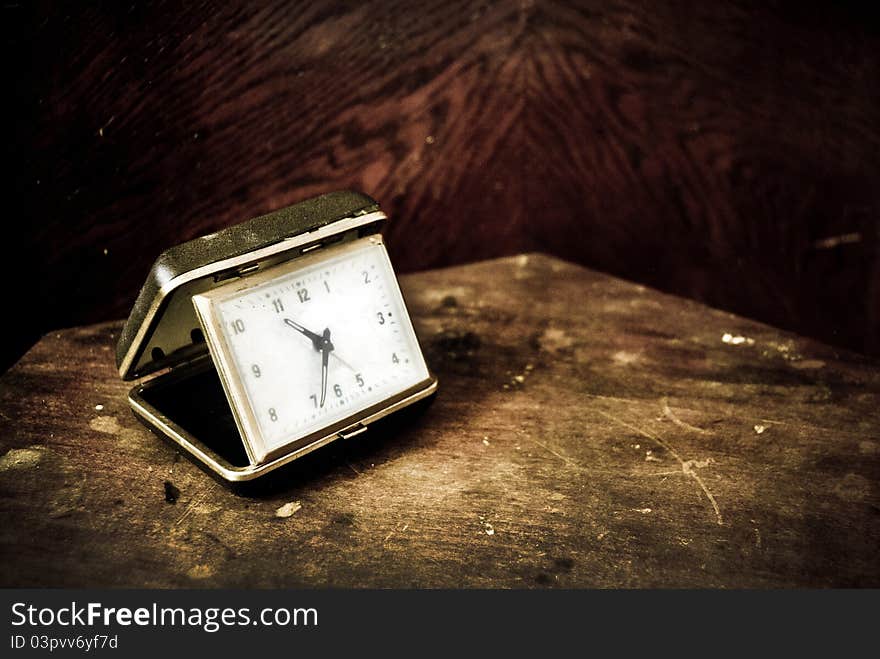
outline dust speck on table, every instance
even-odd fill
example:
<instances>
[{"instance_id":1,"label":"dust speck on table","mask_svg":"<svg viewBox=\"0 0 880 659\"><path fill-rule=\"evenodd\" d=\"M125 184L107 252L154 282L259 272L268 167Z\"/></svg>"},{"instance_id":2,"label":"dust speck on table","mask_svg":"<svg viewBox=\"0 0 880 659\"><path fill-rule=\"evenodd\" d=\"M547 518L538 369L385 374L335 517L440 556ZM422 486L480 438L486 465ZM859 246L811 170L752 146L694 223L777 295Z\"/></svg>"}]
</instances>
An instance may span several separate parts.
<instances>
[{"instance_id":1,"label":"dust speck on table","mask_svg":"<svg viewBox=\"0 0 880 659\"><path fill-rule=\"evenodd\" d=\"M30 447L21 449L11 449L0 458L0 471L19 469L26 469L36 467L39 463L42 457L43 449L40 447Z\"/></svg>"},{"instance_id":2,"label":"dust speck on table","mask_svg":"<svg viewBox=\"0 0 880 659\"><path fill-rule=\"evenodd\" d=\"M187 575L193 579L205 579L214 575L215 571L212 566L205 564L197 564L188 570Z\"/></svg>"},{"instance_id":3,"label":"dust speck on table","mask_svg":"<svg viewBox=\"0 0 880 659\"><path fill-rule=\"evenodd\" d=\"M99 416L90 420L89 425L91 429L107 434L118 434L122 428L116 418L112 416Z\"/></svg>"},{"instance_id":4,"label":"dust speck on table","mask_svg":"<svg viewBox=\"0 0 880 659\"><path fill-rule=\"evenodd\" d=\"M275 512L275 516L279 518L289 518L303 507L300 501L296 501L286 503L278 508Z\"/></svg>"},{"instance_id":5,"label":"dust speck on table","mask_svg":"<svg viewBox=\"0 0 880 659\"><path fill-rule=\"evenodd\" d=\"M574 345L574 338L565 332L567 331L560 328L549 327L539 336L535 339L536 347L552 354L569 349Z\"/></svg>"},{"instance_id":6,"label":"dust speck on table","mask_svg":"<svg viewBox=\"0 0 880 659\"><path fill-rule=\"evenodd\" d=\"M179 498L181 493L180 489L175 486L171 481L166 480L164 483L164 493L165 501L171 504L176 504Z\"/></svg>"}]
</instances>

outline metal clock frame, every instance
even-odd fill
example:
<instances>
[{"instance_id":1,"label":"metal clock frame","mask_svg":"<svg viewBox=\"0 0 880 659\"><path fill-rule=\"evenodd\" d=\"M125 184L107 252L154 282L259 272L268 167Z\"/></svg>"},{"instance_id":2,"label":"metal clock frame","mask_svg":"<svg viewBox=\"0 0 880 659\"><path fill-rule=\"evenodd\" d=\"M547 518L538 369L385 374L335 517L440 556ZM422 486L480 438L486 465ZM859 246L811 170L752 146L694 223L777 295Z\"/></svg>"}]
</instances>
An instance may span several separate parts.
<instances>
[{"instance_id":1,"label":"metal clock frame","mask_svg":"<svg viewBox=\"0 0 880 659\"><path fill-rule=\"evenodd\" d=\"M250 481L338 439L346 439L364 432L370 424L435 393L438 381L429 368L428 379L351 416L262 456L255 455L241 426L237 427L249 459L249 465L233 464L149 402L147 394L151 389L182 381L208 369L215 369L211 343L219 347L217 331L212 322L200 322L207 336L207 346L183 345L182 337L188 335L198 313L192 299L212 289L226 288L235 281L268 274L283 263L289 271L368 238L383 242L377 228L387 219L372 199L358 193L345 191L325 195L170 249L157 260L121 334L117 351L117 366L123 379L134 379L154 372L153 376L135 386L127 396L135 416L217 476L231 483ZM235 394L234 377L218 368L223 387L237 424L240 410L252 415L248 423L256 423L249 405L241 406L242 392ZM174 352L151 358L151 348L158 344L170 344ZM210 258L218 243L224 243L218 258ZM324 218L323 211L342 214ZM256 241L253 247L241 248Z\"/></svg>"},{"instance_id":2,"label":"metal clock frame","mask_svg":"<svg viewBox=\"0 0 880 659\"><path fill-rule=\"evenodd\" d=\"M369 245L381 248L381 254L391 274L395 291L406 308L381 234L375 234L363 238L309 253L296 260L285 262L259 273L193 297L193 301L224 388L228 395L235 420L252 464L261 464L282 454L317 443L316 448L340 436L347 438L366 430L366 424L382 417L397 409L396 403L404 399L411 403L431 393L436 385L431 376L391 398L366 408L369 413L356 412L313 433L293 438L282 446L268 450L240 373L234 362L233 350L222 328L222 321L213 306L215 299L245 292L279 277L307 268L330 258L344 257ZM407 311L401 327L418 341Z\"/></svg>"}]
</instances>

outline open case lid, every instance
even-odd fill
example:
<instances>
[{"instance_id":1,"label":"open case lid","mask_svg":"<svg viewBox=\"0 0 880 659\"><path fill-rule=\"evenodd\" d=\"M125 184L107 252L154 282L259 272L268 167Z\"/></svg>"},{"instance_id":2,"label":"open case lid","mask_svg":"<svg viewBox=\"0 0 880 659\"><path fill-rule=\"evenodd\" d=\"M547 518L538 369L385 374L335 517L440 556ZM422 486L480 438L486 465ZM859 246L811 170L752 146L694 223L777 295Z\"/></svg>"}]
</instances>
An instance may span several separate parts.
<instances>
[{"instance_id":1,"label":"open case lid","mask_svg":"<svg viewBox=\"0 0 880 659\"><path fill-rule=\"evenodd\" d=\"M206 354L208 350L191 300L192 296L223 284L230 280L296 257L327 244L350 240L379 231L386 218L372 198L357 192L342 191L326 194L173 247L163 252L154 263L122 331L117 347L116 362L121 378L131 380L161 369L178 366Z\"/></svg>"}]
</instances>

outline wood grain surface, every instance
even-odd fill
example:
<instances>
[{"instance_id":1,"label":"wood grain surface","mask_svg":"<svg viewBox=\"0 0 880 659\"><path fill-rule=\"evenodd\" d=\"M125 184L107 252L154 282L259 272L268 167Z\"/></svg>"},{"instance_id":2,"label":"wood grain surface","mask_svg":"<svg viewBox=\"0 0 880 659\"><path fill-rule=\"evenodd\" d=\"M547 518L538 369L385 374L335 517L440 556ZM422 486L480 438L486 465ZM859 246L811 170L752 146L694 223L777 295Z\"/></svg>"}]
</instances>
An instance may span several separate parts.
<instances>
[{"instance_id":1,"label":"wood grain surface","mask_svg":"<svg viewBox=\"0 0 880 659\"><path fill-rule=\"evenodd\" d=\"M880 164L880 34L876 20L856 3L582 1L527 0L398 2L392 1L291 3L265 0L251 3L79 3L63 7L42 3L11 3L2 8L12 117L6 136L12 206L7 216L8 262L22 275L12 293L20 312L1 351L6 366L42 331L125 316L157 253L171 245L320 193L351 186L375 196L395 219L388 233L402 271L414 271L529 250L543 251L861 351L880 351L878 228Z\"/></svg>"},{"instance_id":2,"label":"wood grain surface","mask_svg":"<svg viewBox=\"0 0 880 659\"><path fill-rule=\"evenodd\" d=\"M257 491L233 493L139 425L126 405L127 388L113 369L113 345L122 324L115 322L47 334L0 382L0 586L319 587L811 587L880 585L880 374L872 360L545 256L534 254L406 276L402 284L430 365L441 381L434 404L395 426L312 454Z\"/></svg>"}]
</instances>

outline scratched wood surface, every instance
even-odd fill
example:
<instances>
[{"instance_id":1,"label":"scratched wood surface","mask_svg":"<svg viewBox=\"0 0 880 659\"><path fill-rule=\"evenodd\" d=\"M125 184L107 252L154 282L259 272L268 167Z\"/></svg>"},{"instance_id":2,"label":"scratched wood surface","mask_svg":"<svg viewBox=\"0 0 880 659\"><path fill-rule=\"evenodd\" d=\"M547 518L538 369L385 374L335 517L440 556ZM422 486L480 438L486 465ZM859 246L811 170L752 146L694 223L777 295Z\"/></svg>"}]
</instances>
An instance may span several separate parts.
<instances>
[{"instance_id":1,"label":"scratched wood surface","mask_svg":"<svg viewBox=\"0 0 880 659\"><path fill-rule=\"evenodd\" d=\"M440 378L441 390L431 406L390 430L313 454L258 491L231 492L147 431L131 415L111 357L120 322L76 328L45 336L0 382L0 586L63 586L616 587L880 586L880 379L875 362L720 311L540 255L521 256L406 276L402 283L429 362Z\"/></svg>"},{"instance_id":2,"label":"scratched wood surface","mask_svg":"<svg viewBox=\"0 0 880 659\"><path fill-rule=\"evenodd\" d=\"M12 292L22 313L4 329L15 337L0 343L0 369L12 364L45 331L117 318L126 314L154 256L174 244L332 189L355 187L373 195L394 218L388 233L402 271L415 271L529 251L541 251L861 351L880 353L880 185L880 32L869 7L855 3L599 0L453 0L336 2L331 0L166 3L134 0L123 3L7 3L3 9L13 118L6 135L11 205L5 236L28 271Z\"/></svg>"}]
</instances>

